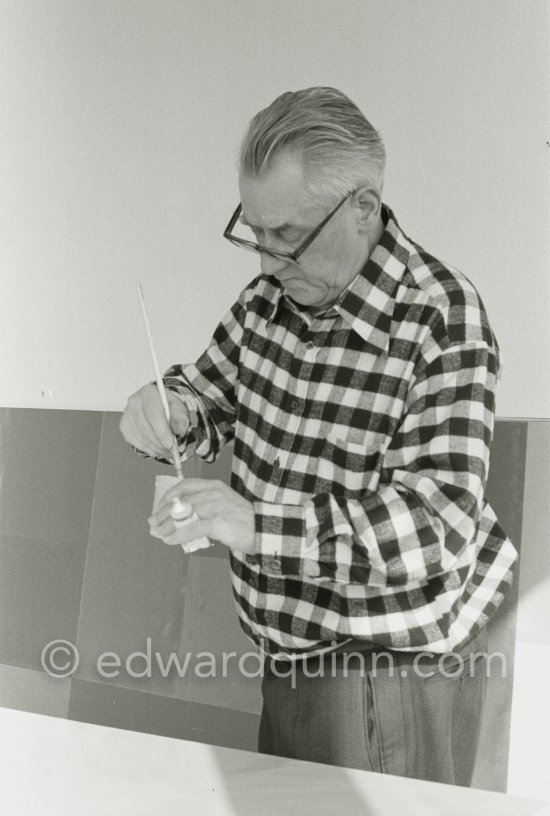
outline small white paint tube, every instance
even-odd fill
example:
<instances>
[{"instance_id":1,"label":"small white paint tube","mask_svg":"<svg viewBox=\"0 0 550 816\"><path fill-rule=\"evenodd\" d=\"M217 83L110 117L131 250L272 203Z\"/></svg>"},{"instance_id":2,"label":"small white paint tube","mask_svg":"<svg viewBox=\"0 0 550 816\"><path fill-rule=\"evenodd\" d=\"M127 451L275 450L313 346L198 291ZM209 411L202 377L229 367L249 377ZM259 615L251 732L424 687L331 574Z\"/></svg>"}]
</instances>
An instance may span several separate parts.
<instances>
[{"instance_id":1,"label":"small white paint tube","mask_svg":"<svg viewBox=\"0 0 550 816\"><path fill-rule=\"evenodd\" d=\"M172 506L170 514L174 520L176 531L171 538L171 543L180 543L185 553L190 553L194 551L212 546L212 544L206 536L201 537L190 542L184 543L178 540L178 532L183 530L189 523L200 520L190 504L178 498L172 500ZM155 513L162 499L168 490L182 480L178 478L170 476L158 475L155 481L155 492L153 508L153 513Z\"/></svg>"}]
</instances>

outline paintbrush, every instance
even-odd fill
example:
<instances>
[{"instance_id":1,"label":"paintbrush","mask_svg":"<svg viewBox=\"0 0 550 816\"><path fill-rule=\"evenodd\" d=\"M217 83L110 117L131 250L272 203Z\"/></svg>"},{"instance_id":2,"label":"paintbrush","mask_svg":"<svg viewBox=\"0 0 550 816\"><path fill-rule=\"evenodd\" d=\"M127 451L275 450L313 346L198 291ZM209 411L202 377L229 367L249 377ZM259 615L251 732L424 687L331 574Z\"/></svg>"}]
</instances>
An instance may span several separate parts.
<instances>
[{"instance_id":1,"label":"paintbrush","mask_svg":"<svg viewBox=\"0 0 550 816\"><path fill-rule=\"evenodd\" d=\"M159 367L152 336L142 289L138 282L137 288L147 334L152 359L155 373L156 383L159 394L168 423L170 424L170 410L166 394L166 390ZM183 480L182 468L177 441L175 435L173 435L172 452L175 470L178 477Z\"/></svg>"}]
</instances>

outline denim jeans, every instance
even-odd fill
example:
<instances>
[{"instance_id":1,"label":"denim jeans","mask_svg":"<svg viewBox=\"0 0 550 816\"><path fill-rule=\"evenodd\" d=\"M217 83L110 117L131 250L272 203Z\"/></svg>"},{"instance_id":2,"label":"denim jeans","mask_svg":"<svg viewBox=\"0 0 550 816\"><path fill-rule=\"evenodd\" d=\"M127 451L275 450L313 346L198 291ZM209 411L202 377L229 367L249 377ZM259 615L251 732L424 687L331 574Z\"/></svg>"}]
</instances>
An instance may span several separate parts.
<instances>
[{"instance_id":1,"label":"denim jeans","mask_svg":"<svg viewBox=\"0 0 550 816\"><path fill-rule=\"evenodd\" d=\"M293 662L279 660L266 662L262 684L263 704L259 740L259 752L360 769L466 786L471 785L480 730L488 664L478 655L487 651L486 633L484 629L459 650L444 656L371 649L350 656L348 647L344 653Z\"/></svg>"}]
</instances>

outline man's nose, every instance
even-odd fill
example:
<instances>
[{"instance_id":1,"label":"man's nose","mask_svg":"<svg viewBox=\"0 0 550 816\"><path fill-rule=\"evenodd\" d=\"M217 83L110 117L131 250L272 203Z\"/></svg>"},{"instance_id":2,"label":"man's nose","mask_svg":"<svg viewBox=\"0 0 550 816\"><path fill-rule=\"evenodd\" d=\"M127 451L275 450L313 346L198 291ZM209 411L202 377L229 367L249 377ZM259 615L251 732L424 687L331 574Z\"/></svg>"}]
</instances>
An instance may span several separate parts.
<instances>
[{"instance_id":1,"label":"man's nose","mask_svg":"<svg viewBox=\"0 0 550 816\"><path fill-rule=\"evenodd\" d=\"M270 275L277 277L282 273L289 263L286 259L275 257L264 252L265 253L261 253L261 268L263 274Z\"/></svg>"}]
</instances>

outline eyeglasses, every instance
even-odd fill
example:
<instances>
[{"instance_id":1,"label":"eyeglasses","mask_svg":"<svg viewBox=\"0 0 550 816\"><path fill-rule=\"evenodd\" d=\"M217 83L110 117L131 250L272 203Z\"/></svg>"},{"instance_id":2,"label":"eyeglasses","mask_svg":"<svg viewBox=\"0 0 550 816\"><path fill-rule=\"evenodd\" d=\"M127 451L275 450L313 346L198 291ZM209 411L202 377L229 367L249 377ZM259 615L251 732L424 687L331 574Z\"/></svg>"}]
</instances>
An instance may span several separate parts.
<instances>
[{"instance_id":1,"label":"eyeglasses","mask_svg":"<svg viewBox=\"0 0 550 816\"><path fill-rule=\"evenodd\" d=\"M327 216L309 233L301 244L292 252L279 251L260 245L255 242L233 235L232 232L242 211L242 204L240 203L231 218L223 234L225 238L235 245L252 252L265 254L278 259L291 260L297 264L299 258L316 238L324 227L342 206L357 190L354 190L349 192Z\"/></svg>"}]
</instances>

